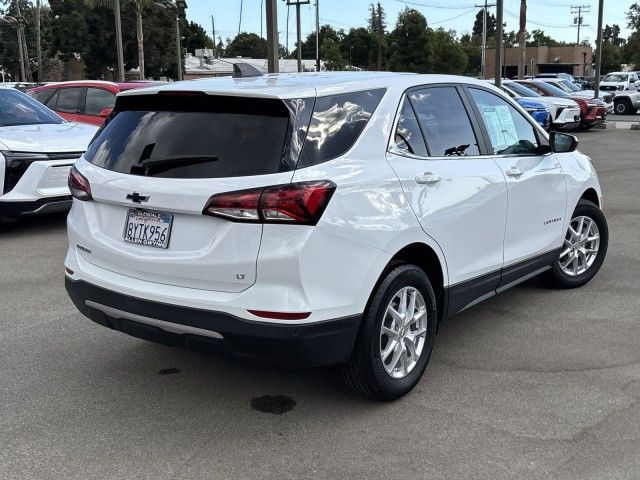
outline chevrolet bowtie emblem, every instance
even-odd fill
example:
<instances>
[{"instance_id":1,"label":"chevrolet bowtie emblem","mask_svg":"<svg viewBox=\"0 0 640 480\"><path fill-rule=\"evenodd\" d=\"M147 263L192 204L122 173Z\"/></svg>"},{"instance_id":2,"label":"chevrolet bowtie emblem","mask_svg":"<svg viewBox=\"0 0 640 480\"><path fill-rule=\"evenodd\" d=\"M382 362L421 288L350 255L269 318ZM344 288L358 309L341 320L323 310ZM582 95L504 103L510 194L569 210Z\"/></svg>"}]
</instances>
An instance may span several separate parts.
<instances>
[{"instance_id":1,"label":"chevrolet bowtie emblem","mask_svg":"<svg viewBox=\"0 0 640 480\"><path fill-rule=\"evenodd\" d=\"M127 195L126 199L130 200L135 203L138 203L147 202L149 198L149 196L144 196L140 195L137 191Z\"/></svg>"}]
</instances>

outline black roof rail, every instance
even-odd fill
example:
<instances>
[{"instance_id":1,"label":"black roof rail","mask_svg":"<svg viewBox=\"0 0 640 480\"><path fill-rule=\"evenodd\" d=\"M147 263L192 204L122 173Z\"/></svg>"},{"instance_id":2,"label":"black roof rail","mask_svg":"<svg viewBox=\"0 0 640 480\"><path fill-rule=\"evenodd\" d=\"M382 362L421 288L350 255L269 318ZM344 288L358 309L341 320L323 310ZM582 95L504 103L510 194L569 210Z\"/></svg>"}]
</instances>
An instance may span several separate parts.
<instances>
[{"instance_id":1,"label":"black roof rail","mask_svg":"<svg viewBox=\"0 0 640 480\"><path fill-rule=\"evenodd\" d=\"M233 63L233 78L237 78L256 77L263 75L262 71L252 65L243 62Z\"/></svg>"}]
</instances>

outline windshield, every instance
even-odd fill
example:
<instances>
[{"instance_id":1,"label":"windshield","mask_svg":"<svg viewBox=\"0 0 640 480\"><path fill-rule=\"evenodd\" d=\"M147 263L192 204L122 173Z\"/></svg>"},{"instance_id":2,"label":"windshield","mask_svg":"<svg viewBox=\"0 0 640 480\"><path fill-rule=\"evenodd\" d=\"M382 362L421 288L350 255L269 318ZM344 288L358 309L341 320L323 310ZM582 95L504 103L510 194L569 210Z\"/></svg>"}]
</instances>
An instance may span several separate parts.
<instances>
[{"instance_id":1,"label":"windshield","mask_svg":"<svg viewBox=\"0 0 640 480\"><path fill-rule=\"evenodd\" d=\"M45 106L23 93L13 89L3 89L0 89L0 127L24 125L53 124L58 124L65 123L63 119Z\"/></svg>"},{"instance_id":2,"label":"windshield","mask_svg":"<svg viewBox=\"0 0 640 480\"><path fill-rule=\"evenodd\" d=\"M609 74L604 77L603 81L606 82L625 82L629 79L627 74Z\"/></svg>"},{"instance_id":3,"label":"windshield","mask_svg":"<svg viewBox=\"0 0 640 480\"><path fill-rule=\"evenodd\" d=\"M523 85L514 82L512 84L511 82L504 85L519 95L525 97L541 97L541 95L527 87Z\"/></svg>"},{"instance_id":4,"label":"windshield","mask_svg":"<svg viewBox=\"0 0 640 480\"><path fill-rule=\"evenodd\" d=\"M574 92L582 90L576 85L572 82L568 80L559 80L559 82L557 82L563 86L560 88L566 88L568 92Z\"/></svg>"}]
</instances>

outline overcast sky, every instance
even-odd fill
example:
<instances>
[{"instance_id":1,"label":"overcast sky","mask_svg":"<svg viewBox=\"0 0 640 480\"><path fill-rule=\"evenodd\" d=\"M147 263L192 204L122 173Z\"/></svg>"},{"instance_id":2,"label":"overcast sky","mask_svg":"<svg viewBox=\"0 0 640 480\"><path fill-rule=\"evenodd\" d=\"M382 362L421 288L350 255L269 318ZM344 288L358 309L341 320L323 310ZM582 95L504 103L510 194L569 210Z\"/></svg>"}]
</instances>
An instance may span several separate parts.
<instances>
[{"instance_id":1,"label":"overcast sky","mask_svg":"<svg viewBox=\"0 0 640 480\"><path fill-rule=\"evenodd\" d=\"M570 26L574 21L569 9L573 5L586 5L591 7L590 13L584 13L584 25L581 30L581 40L586 39L596 42L598 0L528 0L528 30L542 29L555 39L575 42L577 30ZM398 14L406 6L416 9L425 15L430 26L456 30L460 35L471 31L475 14L478 10L473 4L485 3L481 0L382 0L382 4L387 15L388 28L392 29ZM188 0L188 18L201 24L211 34L211 14L215 17L216 35L225 39L237 35L239 22L241 0ZM365 26L371 0L320 0L320 24L329 24L338 29ZM605 0L604 24L618 24L623 30L623 35L628 36L626 14L633 0ZM241 30L261 34L261 5L264 0L244 0L241 24ZM311 5L301 6L303 37L315 30L315 0L311 0ZM504 0L507 30L518 30L519 0ZM287 8L283 0L278 0L278 28L280 32L280 43L284 44L286 40ZM289 45L293 47L295 40L295 7L290 7L289 32ZM267 36L263 17L263 35Z\"/></svg>"}]
</instances>

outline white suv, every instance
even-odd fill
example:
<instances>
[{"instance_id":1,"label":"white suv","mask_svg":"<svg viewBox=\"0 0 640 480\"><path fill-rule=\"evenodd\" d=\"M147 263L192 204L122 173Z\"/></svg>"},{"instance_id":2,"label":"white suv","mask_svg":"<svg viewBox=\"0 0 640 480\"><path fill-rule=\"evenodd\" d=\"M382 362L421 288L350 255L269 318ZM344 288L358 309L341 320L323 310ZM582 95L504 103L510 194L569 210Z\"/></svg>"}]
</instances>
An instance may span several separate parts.
<instances>
[{"instance_id":1,"label":"white suv","mask_svg":"<svg viewBox=\"0 0 640 480\"><path fill-rule=\"evenodd\" d=\"M295 367L341 364L344 378L353 389L368 398L394 399L408 392L420 380L431 354L438 322L542 272L550 283L564 288L582 286L596 274L606 255L608 234L597 176L589 158L575 151L576 137L558 133L548 136L519 106L487 82L452 76L381 73L311 73L183 82L119 95L111 118L69 175L74 200L68 220L69 248L65 261L66 287L77 308L94 322L138 337L171 345L215 344L240 357Z\"/></svg>"},{"instance_id":2,"label":"white suv","mask_svg":"<svg viewBox=\"0 0 640 480\"><path fill-rule=\"evenodd\" d=\"M67 122L55 113L22 92L11 88L0 87L0 224L7 220L12 220L31 215L67 211L71 205L71 198L67 183L70 168L86 149L90 141L97 131L97 127L93 126Z\"/></svg>"}]
</instances>

